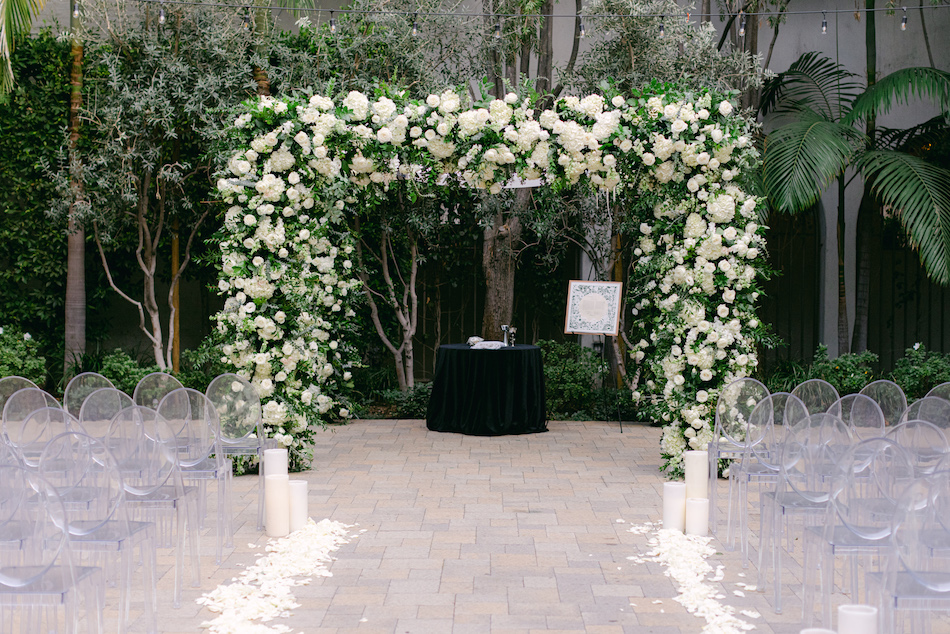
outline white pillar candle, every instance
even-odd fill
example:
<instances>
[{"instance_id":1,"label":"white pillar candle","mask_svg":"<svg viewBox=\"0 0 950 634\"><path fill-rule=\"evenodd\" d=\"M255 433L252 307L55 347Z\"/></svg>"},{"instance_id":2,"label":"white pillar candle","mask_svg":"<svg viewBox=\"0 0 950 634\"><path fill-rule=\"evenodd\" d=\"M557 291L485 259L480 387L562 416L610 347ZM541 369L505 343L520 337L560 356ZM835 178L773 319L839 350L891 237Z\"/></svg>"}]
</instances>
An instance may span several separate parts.
<instances>
[{"instance_id":1,"label":"white pillar candle","mask_svg":"<svg viewBox=\"0 0 950 634\"><path fill-rule=\"evenodd\" d=\"M684 452L686 493L687 499L692 498L708 498L708 486L709 472L708 453L705 451L697 451L692 450Z\"/></svg>"},{"instance_id":2,"label":"white pillar candle","mask_svg":"<svg viewBox=\"0 0 950 634\"><path fill-rule=\"evenodd\" d=\"M878 628L878 611L876 607L868 605L854 604L847 604L838 606L838 634L877 634Z\"/></svg>"},{"instance_id":3,"label":"white pillar candle","mask_svg":"<svg viewBox=\"0 0 950 634\"><path fill-rule=\"evenodd\" d=\"M288 453L286 448L277 448L275 449L268 449L264 451L264 473L265 477L269 475L288 475Z\"/></svg>"},{"instance_id":4,"label":"white pillar candle","mask_svg":"<svg viewBox=\"0 0 950 634\"><path fill-rule=\"evenodd\" d=\"M290 506L289 477L285 475L265 475L265 527L268 537L283 537L289 533L290 513Z\"/></svg>"},{"instance_id":5,"label":"white pillar candle","mask_svg":"<svg viewBox=\"0 0 950 634\"><path fill-rule=\"evenodd\" d=\"M682 482L665 482L663 488L663 528L675 530L682 532L685 528L686 506L686 484Z\"/></svg>"},{"instance_id":6,"label":"white pillar candle","mask_svg":"<svg viewBox=\"0 0 950 634\"><path fill-rule=\"evenodd\" d=\"M708 535L709 517L709 500L705 498L691 498L687 497L686 502L685 525L685 534L704 536Z\"/></svg>"},{"instance_id":7,"label":"white pillar candle","mask_svg":"<svg viewBox=\"0 0 950 634\"><path fill-rule=\"evenodd\" d=\"M290 509L289 529L291 533L302 528L306 525L309 518L308 505L308 481L296 479L289 481Z\"/></svg>"},{"instance_id":8,"label":"white pillar candle","mask_svg":"<svg viewBox=\"0 0 950 634\"><path fill-rule=\"evenodd\" d=\"M834 630L823 628L805 628L800 630L800 634L837 634Z\"/></svg>"}]
</instances>

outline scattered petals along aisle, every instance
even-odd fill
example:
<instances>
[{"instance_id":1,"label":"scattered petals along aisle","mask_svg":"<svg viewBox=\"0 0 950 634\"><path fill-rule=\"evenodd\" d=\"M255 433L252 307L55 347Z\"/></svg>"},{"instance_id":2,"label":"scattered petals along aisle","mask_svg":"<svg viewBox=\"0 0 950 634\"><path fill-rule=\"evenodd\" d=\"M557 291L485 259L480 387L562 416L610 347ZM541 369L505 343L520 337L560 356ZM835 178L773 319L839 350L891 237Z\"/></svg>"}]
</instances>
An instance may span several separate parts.
<instances>
[{"instance_id":1,"label":"scattered petals along aisle","mask_svg":"<svg viewBox=\"0 0 950 634\"><path fill-rule=\"evenodd\" d=\"M663 564L666 569L663 574L672 578L676 584L679 595L673 599L679 603L690 613L707 620L702 632L712 634L738 634L743 631L752 630L755 626L735 616L736 610L733 606L725 605L718 600L725 597L713 583L723 579L722 566L717 567L715 576L708 578L714 568L705 560L716 552L710 545L711 538L685 534L674 530L655 529L653 524L633 526L629 532L640 534L655 533L647 542L652 548L644 557L634 556L626 558L636 563L655 562ZM759 617L755 612L743 611L744 615L754 618Z\"/></svg>"},{"instance_id":2,"label":"scattered petals along aisle","mask_svg":"<svg viewBox=\"0 0 950 634\"><path fill-rule=\"evenodd\" d=\"M311 518L305 527L284 538L268 541L267 548L268 554L260 558L231 583L221 586L197 599L197 603L221 615L201 625L212 634L241 634L289 632L290 628L283 625L268 626L263 623L288 614L297 605L291 587L308 584L310 577L331 577L326 565L332 559L330 554L342 544L347 543L347 525L325 519L317 523Z\"/></svg>"}]
</instances>

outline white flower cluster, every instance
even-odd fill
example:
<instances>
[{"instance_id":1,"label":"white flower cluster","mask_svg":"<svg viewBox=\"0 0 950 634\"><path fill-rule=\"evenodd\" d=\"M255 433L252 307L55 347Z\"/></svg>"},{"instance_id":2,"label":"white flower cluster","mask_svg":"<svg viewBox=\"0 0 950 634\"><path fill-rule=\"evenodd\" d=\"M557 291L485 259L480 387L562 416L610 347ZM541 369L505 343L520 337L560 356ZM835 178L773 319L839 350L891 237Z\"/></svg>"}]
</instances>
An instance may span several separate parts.
<instances>
[{"instance_id":1,"label":"white flower cluster","mask_svg":"<svg viewBox=\"0 0 950 634\"><path fill-rule=\"evenodd\" d=\"M339 332L352 312L348 305L357 283L343 214L362 190L382 201L396 179L410 179L421 187L445 178L497 194L512 177L573 184L582 180L605 191L629 189L640 198L656 201L652 218L645 218L634 253L640 270L648 273L636 306L634 360L650 368L644 395L658 399L656 416L669 425L661 445L671 473L681 469L682 450L702 447L711 439L711 408L721 384L751 371L756 365L754 344L756 283L764 246L756 216L757 200L742 189L743 175L758 164L747 119L734 115L731 102L705 94L694 102L663 95L565 97L538 114L531 100L513 93L465 108L458 92L447 90L417 102L397 93L371 98L351 91L337 105L330 97L260 99L234 122L241 140L218 184L219 196L231 206L225 215L220 290L228 296L217 327L230 338L224 359L256 383L263 397L268 433L301 453L306 451L310 423L350 414L338 395L351 359Z\"/></svg>"}]
</instances>

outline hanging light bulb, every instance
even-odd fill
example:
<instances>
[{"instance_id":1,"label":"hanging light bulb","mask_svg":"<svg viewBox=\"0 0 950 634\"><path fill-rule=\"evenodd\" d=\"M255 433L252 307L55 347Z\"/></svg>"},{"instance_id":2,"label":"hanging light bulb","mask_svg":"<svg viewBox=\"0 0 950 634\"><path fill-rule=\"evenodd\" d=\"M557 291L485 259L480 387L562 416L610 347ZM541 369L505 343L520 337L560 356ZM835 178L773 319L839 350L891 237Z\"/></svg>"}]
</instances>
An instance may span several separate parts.
<instances>
[{"instance_id":1,"label":"hanging light bulb","mask_svg":"<svg viewBox=\"0 0 950 634\"><path fill-rule=\"evenodd\" d=\"M500 40L502 36L501 20L500 17L497 23L496 22L495 29L494 38Z\"/></svg>"},{"instance_id":2,"label":"hanging light bulb","mask_svg":"<svg viewBox=\"0 0 950 634\"><path fill-rule=\"evenodd\" d=\"M244 30L248 31L251 29L252 19L251 9L249 7L243 21L243 26Z\"/></svg>"},{"instance_id":3,"label":"hanging light bulb","mask_svg":"<svg viewBox=\"0 0 950 634\"><path fill-rule=\"evenodd\" d=\"M72 15L73 18L79 18L80 14L78 2L77 1L74 5Z\"/></svg>"},{"instance_id":4,"label":"hanging light bulb","mask_svg":"<svg viewBox=\"0 0 950 634\"><path fill-rule=\"evenodd\" d=\"M906 7L902 7L903 13L900 29L903 31L906 31L907 21Z\"/></svg>"},{"instance_id":5,"label":"hanging light bulb","mask_svg":"<svg viewBox=\"0 0 950 634\"><path fill-rule=\"evenodd\" d=\"M413 25L411 33L413 37L417 37L419 34L417 22L417 17L418 13L414 14L414 18Z\"/></svg>"},{"instance_id":6,"label":"hanging light bulb","mask_svg":"<svg viewBox=\"0 0 950 634\"><path fill-rule=\"evenodd\" d=\"M822 35L828 34L827 33L827 21L825 12L823 10L823 19L821 25L821 31Z\"/></svg>"},{"instance_id":7,"label":"hanging light bulb","mask_svg":"<svg viewBox=\"0 0 950 634\"><path fill-rule=\"evenodd\" d=\"M329 29L331 34L335 34L336 32L336 28L334 16L334 11L330 11Z\"/></svg>"},{"instance_id":8,"label":"hanging light bulb","mask_svg":"<svg viewBox=\"0 0 950 634\"><path fill-rule=\"evenodd\" d=\"M159 20L158 20L160 25L164 25L166 21L166 17L165 12L163 7L160 8Z\"/></svg>"},{"instance_id":9,"label":"hanging light bulb","mask_svg":"<svg viewBox=\"0 0 950 634\"><path fill-rule=\"evenodd\" d=\"M659 37L664 39L665 35L665 29L664 24L665 16L661 16L661 18L659 26Z\"/></svg>"},{"instance_id":10,"label":"hanging light bulb","mask_svg":"<svg viewBox=\"0 0 950 634\"><path fill-rule=\"evenodd\" d=\"M579 21L579 38L581 38L582 39L586 37L586 30L583 21L582 17L578 14L577 18Z\"/></svg>"},{"instance_id":11,"label":"hanging light bulb","mask_svg":"<svg viewBox=\"0 0 950 634\"><path fill-rule=\"evenodd\" d=\"M738 33L739 37L744 37L746 32L746 17L744 11L740 11L741 20L740 21L740 27Z\"/></svg>"}]
</instances>

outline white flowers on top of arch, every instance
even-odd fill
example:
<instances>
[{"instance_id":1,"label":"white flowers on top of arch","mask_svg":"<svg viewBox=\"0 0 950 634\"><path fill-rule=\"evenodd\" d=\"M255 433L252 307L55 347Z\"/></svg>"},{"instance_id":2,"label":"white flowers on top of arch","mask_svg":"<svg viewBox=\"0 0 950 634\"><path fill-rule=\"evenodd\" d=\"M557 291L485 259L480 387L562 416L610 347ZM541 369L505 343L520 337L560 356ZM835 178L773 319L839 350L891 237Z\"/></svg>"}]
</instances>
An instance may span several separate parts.
<instances>
[{"instance_id":1,"label":"white flowers on top of arch","mask_svg":"<svg viewBox=\"0 0 950 634\"><path fill-rule=\"evenodd\" d=\"M296 465L308 465L315 424L350 417L345 394L357 356L345 337L354 315L352 303L359 283L350 256L354 247L346 225L359 196L381 199L400 181L418 188L434 187L447 177L495 194L513 178L572 185L583 179L592 187L618 192L642 214L641 234L634 252L641 284L634 287L633 359L644 369L645 382L632 396L649 404L651 414L666 424L661 447L669 473L682 472L681 451L710 441L712 408L719 386L755 368L755 302L764 244L756 216L757 200L743 189L747 174L757 166L758 156L749 140L753 123L736 113L727 97L654 84L641 94L569 96L538 112L534 97L514 94L469 105L452 89L416 101L398 92L380 90L373 98L354 91L337 100L322 95L249 100L234 123L231 139L233 153L217 183L218 195L228 206L220 239L222 262L219 289L228 299L216 322L227 341L222 358L261 390L266 430L290 450Z\"/></svg>"}]
</instances>

